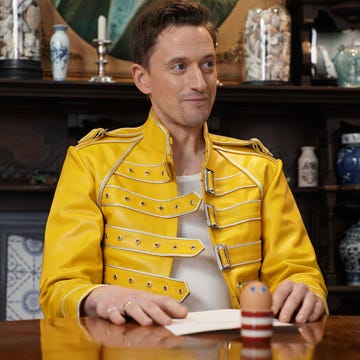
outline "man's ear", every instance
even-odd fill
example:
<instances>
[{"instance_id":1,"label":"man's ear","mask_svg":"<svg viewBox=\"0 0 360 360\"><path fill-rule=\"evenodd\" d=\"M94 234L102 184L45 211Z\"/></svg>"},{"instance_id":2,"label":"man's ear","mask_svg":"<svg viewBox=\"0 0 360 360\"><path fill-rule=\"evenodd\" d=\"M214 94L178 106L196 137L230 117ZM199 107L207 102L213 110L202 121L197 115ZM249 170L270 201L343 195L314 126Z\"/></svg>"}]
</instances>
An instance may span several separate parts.
<instances>
[{"instance_id":1,"label":"man's ear","mask_svg":"<svg viewBox=\"0 0 360 360\"><path fill-rule=\"evenodd\" d=\"M133 64L131 69L133 78L136 86L143 94L150 94L149 76L148 71L138 64Z\"/></svg>"}]
</instances>

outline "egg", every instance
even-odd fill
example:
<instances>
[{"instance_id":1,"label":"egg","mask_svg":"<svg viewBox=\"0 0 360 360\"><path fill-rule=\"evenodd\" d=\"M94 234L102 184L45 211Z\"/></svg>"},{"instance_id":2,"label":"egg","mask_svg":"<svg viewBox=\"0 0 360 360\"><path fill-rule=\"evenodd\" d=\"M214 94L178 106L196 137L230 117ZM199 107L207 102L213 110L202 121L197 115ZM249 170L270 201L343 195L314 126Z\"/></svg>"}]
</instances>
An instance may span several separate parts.
<instances>
[{"instance_id":1,"label":"egg","mask_svg":"<svg viewBox=\"0 0 360 360\"><path fill-rule=\"evenodd\" d=\"M240 304L242 311L271 311L272 305L272 295L267 286L267 285L260 281L252 281L247 283L241 293L240 298Z\"/></svg>"}]
</instances>

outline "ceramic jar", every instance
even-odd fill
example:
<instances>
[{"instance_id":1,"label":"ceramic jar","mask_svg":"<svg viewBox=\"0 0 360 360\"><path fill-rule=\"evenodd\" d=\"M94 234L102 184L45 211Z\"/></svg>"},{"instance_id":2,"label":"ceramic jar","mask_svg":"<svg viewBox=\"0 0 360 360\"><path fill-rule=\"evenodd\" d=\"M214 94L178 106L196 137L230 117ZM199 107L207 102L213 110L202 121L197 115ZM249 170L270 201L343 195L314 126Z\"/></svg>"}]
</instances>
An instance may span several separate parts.
<instances>
[{"instance_id":1,"label":"ceramic jar","mask_svg":"<svg viewBox=\"0 0 360 360\"><path fill-rule=\"evenodd\" d=\"M278 0L263 0L248 10L244 26L244 52L245 74L245 82L252 83L287 83L290 79L291 41L291 18L285 6L286 1Z\"/></svg>"},{"instance_id":2,"label":"ceramic jar","mask_svg":"<svg viewBox=\"0 0 360 360\"><path fill-rule=\"evenodd\" d=\"M342 87L360 87L360 40L351 45L341 47L337 52L333 59L334 64L335 68L338 78L338 85Z\"/></svg>"},{"instance_id":3,"label":"ceramic jar","mask_svg":"<svg viewBox=\"0 0 360 360\"><path fill-rule=\"evenodd\" d=\"M298 160L298 187L314 187L318 186L318 161L317 157L315 153L315 147L311 146L302 146L301 149L301 154Z\"/></svg>"},{"instance_id":4,"label":"ceramic jar","mask_svg":"<svg viewBox=\"0 0 360 360\"><path fill-rule=\"evenodd\" d=\"M345 271L345 281L347 285L353 285L360 286L360 219L356 224L352 225L346 232L346 236L341 240L339 247L339 253L344 265Z\"/></svg>"},{"instance_id":5,"label":"ceramic jar","mask_svg":"<svg viewBox=\"0 0 360 360\"><path fill-rule=\"evenodd\" d=\"M345 185L348 184L360 184L360 133L346 133L348 134L343 134L341 140L342 146L340 150L337 155L336 167L338 178L341 184Z\"/></svg>"},{"instance_id":6,"label":"ceramic jar","mask_svg":"<svg viewBox=\"0 0 360 360\"><path fill-rule=\"evenodd\" d=\"M50 40L51 67L52 69L53 79L56 81L64 81L66 78L68 69L70 50L70 41L66 31L67 31L67 26L62 24L55 24L54 29L55 31Z\"/></svg>"},{"instance_id":7,"label":"ceramic jar","mask_svg":"<svg viewBox=\"0 0 360 360\"><path fill-rule=\"evenodd\" d=\"M0 77L4 78L25 79L42 78L40 33L41 31L41 19L40 0L28 0L24 1L14 0L0 0L0 32L1 36L0 47Z\"/></svg>"}]
</instances>

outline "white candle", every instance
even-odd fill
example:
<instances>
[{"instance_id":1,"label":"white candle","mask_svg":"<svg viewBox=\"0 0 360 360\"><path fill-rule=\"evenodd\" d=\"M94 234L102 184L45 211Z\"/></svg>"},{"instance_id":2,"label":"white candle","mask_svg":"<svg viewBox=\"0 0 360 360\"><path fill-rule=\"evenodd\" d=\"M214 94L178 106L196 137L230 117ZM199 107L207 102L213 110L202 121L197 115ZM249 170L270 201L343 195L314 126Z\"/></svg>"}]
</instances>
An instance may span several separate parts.
<instances>
[{"instance_id":1,"label":"white candle","mask_svg":"<svg viewBox=\"0 0 360 360\"><path fill-rule=\"evenodd\" d=\"M100 40L105 40L106 38L106 20L105 16L101 15L98 18L98 34L97 39Z\"/></svg>"}]
</instances>

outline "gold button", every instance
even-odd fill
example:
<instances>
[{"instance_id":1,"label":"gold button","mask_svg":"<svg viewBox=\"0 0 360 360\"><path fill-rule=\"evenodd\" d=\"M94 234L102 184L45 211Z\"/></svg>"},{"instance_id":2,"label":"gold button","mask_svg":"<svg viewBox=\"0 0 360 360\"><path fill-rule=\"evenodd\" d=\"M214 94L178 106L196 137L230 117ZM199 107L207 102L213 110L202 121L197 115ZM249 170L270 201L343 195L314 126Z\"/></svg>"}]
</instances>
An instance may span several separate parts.
<instances>
[{"instance_id":1,"label":"gold button","mask_svg":"<svg viewBox=\"0 0 360 360\"><path fill-rule=\"evenodd\" d=\"M129 278L128 280L128 284L129 282L130 284L134 282L134 279L133 278Z\"/></svg>"},{"instance_id":2,"label":"gold button","mask_svg":"<svg viewBox=\"0 0 360 360\"><path fill-rule=\"evenodd\" d=\"M122 240L122 236L120 234L117 238L118 241L121 241Z\"/></svg>"},{"instance_id":3,"label":"gold button","mask_svg":"<svg viewBox=\"0 0 360 360\"><path fill-rule=\"evenodd\" d=\"M167 291L168 290L168 286L166 285L164 285L163 288L164 291Z\"/></svg>"},{"instance_id":4,"label":"gold button","mask_svg":"<svg viewBox=\"0 0 360 360\"><path fill-rule=\"evenodd\" d=\"M154 246L155 248L159 248L160 246L160 244L159 243L155 243Z\"/></svg>"},{"instance_id":5,"label":"gold button","mask_svg":"<svg viewBox=\"0 0 360 360\"><path fill-rule=\"evenodd\" d=\"M135 242L136 244L140 244L141 242L141 240L140 239L136 239Z\"/></svg>"},{"instance_id":6,"label":"gold button","mask_svg":"<svg viewBox=\"0 0 360 360\"><path fill-rule=\"evenodd\" d=\"M146 285L148 288L152 287L152 285L151 281L148 281Z\"/></svg>"},{"instance_id":7,"label":"gold button","mask_svg":"<svg viewBox=\"0 0 360 360\"><path fill-rule=\"evenodd\" d=\"M113 277L114 280L117 280L118 278L118 274L114 274Z\"/></svg>"}]
</instances>

